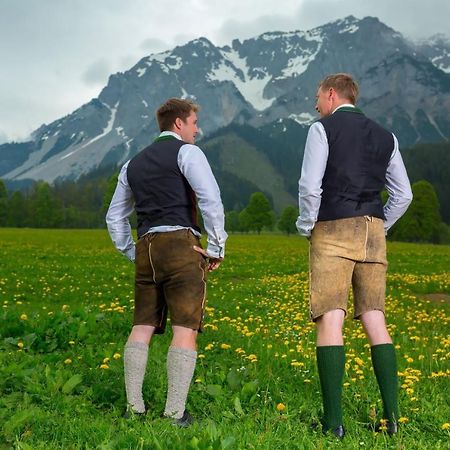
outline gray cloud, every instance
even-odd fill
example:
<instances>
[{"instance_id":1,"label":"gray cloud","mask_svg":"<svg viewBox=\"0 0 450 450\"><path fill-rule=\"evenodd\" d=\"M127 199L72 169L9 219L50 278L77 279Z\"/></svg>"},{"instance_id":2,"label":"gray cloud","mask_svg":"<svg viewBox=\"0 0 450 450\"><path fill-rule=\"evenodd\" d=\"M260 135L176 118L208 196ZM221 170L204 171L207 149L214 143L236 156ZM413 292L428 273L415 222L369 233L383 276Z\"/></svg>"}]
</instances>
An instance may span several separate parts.
<instances>
[{"instance_id":1,"label":"gray cloud","mask_svg":"<svg viewBox=\"0 0 450 450\"><path fill-rule=\"evenodd\" d=\"M164 41L160 39L156 38L146 38L145 40L140 43L139 48L149 53L155 53L167 50L171 48L172 44L172 42L168 43L168 41Z\"/></svg>"},{"instance_id":2,"label":"gray cloud","mask_svg":"<svg viewBox=\"0 0 450 450\"><path fill-rule=\"evenodd\" d=\"M4 143L9 141L10 140L8 136L5 134L7 133L5 133L0 130L0 145Z\"/></svg>"},{"instance_id":3,"label":"gray cloud","mask_svg":"<svg viewBox=\"0 0 450 450\"><path fill-rule=\"evenodd\" d=\"M98 85L102 86L108 81L108 77L111 73L111 67L108 61L104 59L99 59L90 65L84 73L83 72L82 78L85 83L89 85Z\"/></svg>"},{"instance_id":4,"label":"gray cloud","mask_svg":"<svg viewBox=\"0 0 450 450\"><path fill-rule=\"evenodd\" d=\"M269 31L305 30L351 14L360 18L369 15L378 17L385 23L409 37L421 38L441 32L447 33L450 4L449 0L405 0L399 3L388 0L367 1L355 0L285 0L277 3L272 0L184 0L182 12L178 0L134 0L128 3L121 0L97 0L93 3L82 0L61 1L53 0L1 0L0 29L0 50L2 69L0 73L0 122L3 133L12 139L24 137L43 123L47 123L69 113L98 94L111 73L127 70L142 57L181 45L194 38L204 36L217 45L229 44L234 38L245 39Z\"/></svg>"}]
</instances>

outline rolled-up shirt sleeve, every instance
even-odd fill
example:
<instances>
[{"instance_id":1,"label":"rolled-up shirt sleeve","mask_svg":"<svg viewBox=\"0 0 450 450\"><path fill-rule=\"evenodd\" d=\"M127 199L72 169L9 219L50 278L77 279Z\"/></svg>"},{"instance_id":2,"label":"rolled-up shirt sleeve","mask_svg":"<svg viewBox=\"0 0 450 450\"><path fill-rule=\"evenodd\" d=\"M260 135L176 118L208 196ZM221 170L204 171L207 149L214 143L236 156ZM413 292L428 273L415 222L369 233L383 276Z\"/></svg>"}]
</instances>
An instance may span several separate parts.
<instances>
[{"instance_id":1,"label":"rolled-up shirt sleeve","mask_svg":"<svg viewBox=\"0 0 450 450\"><path fill-rule=\"evenodd\" d=\"M207 252L211 257L218 258L223 258L225 254L225 242L228 236L224 228L224 211L220 194L220 190L206 157L199 147L189 144L181 146L178 156L178 166L193 190L194 190L203 219L204 227L207 234Z\"/></svg>"},{"instance_id":2,"label":"rolled-up shirt sleeve","mask_svg":"<svg viewBox=\"0 0 450 450\"><path fill-rule=\"evenodd\" d=\"M388 195L388 199L383 208L385 217L384 227L386 233L393 225L406 211L412 200L413 196L409 179L401 155L396 137L393 134L394 140L394 149L387 167L385 185Z\"/></svg>"},{"instance_id":3,"label":"rolled-up shirt sleeve","mask_svg":"<svg viewBox=\"0 0 450 450\"><path fill-rule=\"evenodd\" d=\"M106 221L109 234L116 248L129 259L135 261L135 244L132 237L129 216L134 212L134 198L127 179L127 173L128 161L122 168L119 174L116 188L106 215Z\"/></svg>"},{"instance_id":4,"label":"rolled-up shirt sleeve","mask_svg":"<svg viewBox=\"0 0 450 450\"><path fill-rule=\"evenodd\" d=\"M304 155L299 183L299 216L296 223L299 234L304 236L309 237L314 226L317 220L321 202L322 186L322 181L326 168L329 150L328 142L325 130L323 126L320 122L316 122L310 127L306 141Z\"/></svg>"}]
</instances>

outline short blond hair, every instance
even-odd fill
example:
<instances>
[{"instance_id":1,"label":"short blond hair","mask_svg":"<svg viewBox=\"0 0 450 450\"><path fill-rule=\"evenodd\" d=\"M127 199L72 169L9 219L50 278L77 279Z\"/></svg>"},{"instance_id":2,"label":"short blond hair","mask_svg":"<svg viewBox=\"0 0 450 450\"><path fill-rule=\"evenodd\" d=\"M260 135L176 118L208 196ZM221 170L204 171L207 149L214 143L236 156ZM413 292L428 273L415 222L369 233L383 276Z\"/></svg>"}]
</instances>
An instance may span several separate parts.
<instances>
[{"instance_id":1,"label":"short blond hair","mask_svg":"<svg viewBox=\"0 0 450 450\"><path fill-rule=\"evenodd\" d=\"M332 88L338 93L339 97L349 100L352 104L356 104L359 92L359 88L357 83L352 77L352 76L346 73L336 73L338 74L333 74L326 77L319 83L319 88L322 90L327 90Z\"/></svg>"},{"instance_id":2,"label":"short blond hair","mask_svg":"<svg viewBox=\"0 0 450 450\"><path fill-rule=\"evenodd\" d=\"M176 119L180 118L184 123L193 110L193 112L197 112L201 109L199 105L188 99L170 98L156 110L156 117L160 131L169 131L171 130Z\"/></svg>"}]
</instances>

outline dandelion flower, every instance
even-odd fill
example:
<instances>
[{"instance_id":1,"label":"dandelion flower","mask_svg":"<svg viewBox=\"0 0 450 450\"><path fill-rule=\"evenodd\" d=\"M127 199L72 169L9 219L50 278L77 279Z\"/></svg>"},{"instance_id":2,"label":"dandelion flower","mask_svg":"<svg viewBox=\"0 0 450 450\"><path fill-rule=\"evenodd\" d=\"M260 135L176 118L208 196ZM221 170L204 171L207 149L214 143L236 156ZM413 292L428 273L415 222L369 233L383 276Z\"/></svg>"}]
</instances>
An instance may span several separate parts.
<instances>
[{"instance_id":1,"label":"dandelion flower","mask_svg":"<svg viewBox=\"0 0 450 450\"><path fill-rule=\"evenodd\" d=\"M68 365L72 363L72 360L69 358L67 358L64 362L64 364Z\"/></svg>"},{"instance_id":2,"label":"dandelion flower","mask_svg":"<svg viewBox=\"0 0 450 450\"><path fill-rule=\"evenodd\" d=\"M113 358L116 359L116 360L121 358L121 354L119 353L114 353Z\"/></svg>"},{"instance_id":3,"label":"dandelion flower","mask_svg":"<svg viewBox=\"0 0 450 450\"><path fill-rule=\"evenodd\" d=\"M278 403L276 407L276 409L280 412L284 411L286 408L286 406L282 403Z\"/></svg>"},{"instance_id":4,"label":"dandelion flower","mask_svg":"<svg viewBox=\"0 0 450 450\"><path fill-rule=\"evenodd\" d=\"M28 320L28 316L26 314L22 314L20 317L20 319L24 321Z\"/></svg>"},{"instance_id":5,"label":"dandelion flower","mask_svg":"<svg viewBox=\"0 0 450 450\"><path fill-rule=\"evenodd\" d=\"M99 366L101 367L99 368L104 369L109 369L109 366L107 364L103 364Z\"/></svg>"}]
</instances>

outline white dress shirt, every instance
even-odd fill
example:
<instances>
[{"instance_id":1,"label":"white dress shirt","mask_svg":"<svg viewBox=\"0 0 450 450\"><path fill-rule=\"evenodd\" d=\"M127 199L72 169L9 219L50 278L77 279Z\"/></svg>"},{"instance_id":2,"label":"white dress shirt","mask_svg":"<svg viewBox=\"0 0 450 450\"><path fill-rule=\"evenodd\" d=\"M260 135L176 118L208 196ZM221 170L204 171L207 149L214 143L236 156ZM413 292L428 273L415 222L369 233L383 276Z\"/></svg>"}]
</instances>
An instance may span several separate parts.
<instances>
[{"instance_id":1,"label":"white dress shirt","mask_svg":"<svg viewBox=\"0 0 450 450\"><path fill-rule=\"evenodd\" d=\"M322 185L322 180L326 169L329 151L328 141L325 130L321 122L315 122L310 128L307 136L299 186L299 206L300 214L296 223L299 233L304 236L309 237L317 220L321 203ZM386 219L384 223L385 233L405 213L412 200L412 193L410 184L407 174L399 149L397 138L393 134L394 146L387 169L385 186L389 196L383 209ZM338 107L333 112L343 107L355 107L349 103Z\"/></svg>"},{"instance_id":2,"label":"white dress shirt","mask_svg":"<svg viewBox=\"0 0 450 450\"><path fill-rule=\"evenodd\" d=\"M224 229L224 212L219 188L206 157L199 147L191 144L185 144L180 147L178 155L178 167L195 193L202 216L207 237L207 254L214 258L223 258L225 254L225 242L228 236ZM106 216L106 221L109 233L116 248L133 262L135 258L135 244L132 237L130 224L128 219L134 210L134 197L127 179L127 169L129 161L127 161L122 168L118 177L118 183ZM151 227L146 233L169 232L187 228L182 226L167 226ZM180 136L173 132L163 131L159 137L171 135L180 140ZM200 237L200 233L193 229L189 228L196 235Z\"/></svg>"}]
</instances>

